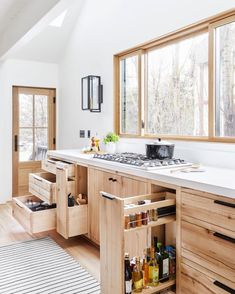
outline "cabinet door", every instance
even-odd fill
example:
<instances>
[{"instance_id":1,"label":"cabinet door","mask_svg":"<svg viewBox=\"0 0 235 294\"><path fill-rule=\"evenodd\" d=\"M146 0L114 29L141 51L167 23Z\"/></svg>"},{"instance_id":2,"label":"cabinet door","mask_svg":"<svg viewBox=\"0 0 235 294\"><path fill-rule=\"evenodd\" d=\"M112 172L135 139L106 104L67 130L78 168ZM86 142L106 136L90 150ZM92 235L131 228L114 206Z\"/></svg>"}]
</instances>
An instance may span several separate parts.
<instances>
[{"instance_id":1,"label":"cabinet door","mask_svg":"<svg viewBox=\"0 0 235 294\"><path fill-rule=\"evenodd\" d=\"M99 245L100 236L99 235L100 230L99 229L99 211L100 195L100 191L102 191L113 194L117 195L119 189L118 188L120 180L120 177L118 176L114 178L114 174L105 172L91 168L89 168L88 175L88 235L91 240Z\"/></svg>"},{"instance_id":2,"label":"cabinet door","mask_svg":"<svg viewBox=\"0 0 235 294\"><path fill-rule=\"evenodd\" d=\"M121 187L119 187L120 191L120 192L119 196L126 197L142 195L147 194L151 191L148 190L148 183L143 181L138 180L127 177L122 176L121 181Z\"/></svg>"}]
</instances>

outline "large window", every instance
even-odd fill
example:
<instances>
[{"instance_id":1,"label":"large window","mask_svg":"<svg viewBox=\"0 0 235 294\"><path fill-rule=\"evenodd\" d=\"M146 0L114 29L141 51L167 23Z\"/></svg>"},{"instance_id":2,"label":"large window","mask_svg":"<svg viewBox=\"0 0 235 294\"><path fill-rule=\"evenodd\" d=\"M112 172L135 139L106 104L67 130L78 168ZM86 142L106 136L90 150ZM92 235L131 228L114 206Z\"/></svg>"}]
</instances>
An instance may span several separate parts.
<instances>
[{"instance_id":1,"label":"large window","mask_svg":"<svg viewBox=\"0 0 235 294\"><path fill-rule=\"evenodd\" d=\"M139 123L138 119L139 115L139 84L138 69L139 65L138 61L139 57L137 54L137 56L133 56L125 58L120 61L121 79L120 87L121 93L121 133L127 133L136 135L139 131Z\"/></svg>"},{"instance_id":2,"label":"large window","mask_svg":"<svg viewBox=\"0 0 235 294\"><path fill-rule=\"evenodd\" d=\"M143 45L117 55L118 77L116 87L117 99L119 107L117 122L117 131L120 135L175 138L215 141L235 142L235 12L230 12L210 19L199 24L168 35Z\"/></svg>"},{"instance_id":3,"label":"large window","mask_svg":"<svg viewBox=\"0 0 235 294\"><path fill-rule=\"evenodd\" d=\"M215 45L216 60L215 64L216 68L216 116L215 114L216 122L216 136L223 137L235 137L235 22L233 22L220 26L215 29Z\"/></svg>"},{"instance_id":4,"label":"large window","mask_svg":"<svg viewBox=\"0 0 235 294\"><path fill-rule=\"evenodd\" d=\"M198 36L189 38L149 52L147 55L148 60L147 65L148 70L147 81L147 100L146 123L146 132L149 134L172 135L195 136L204 136L208 135L208 46L208 34L203 34Z\"/></svg>"}]
</instances>

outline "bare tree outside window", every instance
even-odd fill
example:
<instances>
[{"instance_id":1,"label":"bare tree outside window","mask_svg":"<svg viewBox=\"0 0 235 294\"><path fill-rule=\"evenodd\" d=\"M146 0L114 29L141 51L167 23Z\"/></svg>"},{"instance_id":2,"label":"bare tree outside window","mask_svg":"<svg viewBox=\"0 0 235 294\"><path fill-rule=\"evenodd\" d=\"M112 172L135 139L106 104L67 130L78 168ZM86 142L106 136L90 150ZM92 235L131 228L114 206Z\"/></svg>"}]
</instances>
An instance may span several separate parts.
<instances>
[{"instance_id":1,"label":"bare tree outside window","mask_svg":"<svg viewBox=\"0 0 235 294\"><path fill-rule=\"evenodd\" d=\"M146 117L147 121L146 128L146 133L151 134L191 136L208 136L208 34L204 33L151 51L148 52L147 102Z\"/></svg>"},{"instance_id":2,"label":"bare tree outside window","mask_svg":"<svg viewBox=\"0 0 235 294\"><path fill-rule=\"evenodd\" d=\"M221 137L235 137L235 22L233 22L223 25L215 29L215 38L216 42L215 49L215 66L216 70L215 74L216 86L216 115L215 130L216 136Z\"/></svg>"},{"instance_id":3,"label":"bare tree outside window","mask_svg":"<svg viewBox=\"0 0 235 294\"><path fill-rule=\"evenodd\" d=\"M32 95L20 94L19 97L19 150L20 148L19 157L20 162L28 161L41 160L46 156L46 152L48 148L48 96L44 95Z\"/></svg>"},{"instance_id":4,"label":"bare tree outside window","mask_svg":"<svg viewBox=\"0 0 235 294\"><path fill-rule=\"evenodd\" d=\"M139 107L138 86L139 88L138 81L138 56L131 56L133 57L126 58L121 60L120 66L121 72L120 70L121 77L120 81L121 97L121 132L124 134L138 134L139 130L138 120L139 114Z\"/></svg>"}]
</instances>

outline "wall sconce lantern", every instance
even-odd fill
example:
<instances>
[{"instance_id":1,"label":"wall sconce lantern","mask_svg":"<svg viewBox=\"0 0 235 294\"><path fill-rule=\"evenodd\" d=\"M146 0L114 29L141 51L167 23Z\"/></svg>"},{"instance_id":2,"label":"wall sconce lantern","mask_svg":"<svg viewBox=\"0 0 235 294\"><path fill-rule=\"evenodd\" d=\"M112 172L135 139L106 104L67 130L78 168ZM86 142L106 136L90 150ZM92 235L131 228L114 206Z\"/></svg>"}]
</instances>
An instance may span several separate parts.
<instances>
[{"instance_id":1,"label":"wall sconce lantern","mask_svg":"<svg viewBox=\"0 0 235 294\"><path fill-rule=\"evenodd\" d=\"M101 105L103 102L103 85L101 85L101 78L102 77L98 76L88 75L90 76L84 77L81 80L82 86L81 84L82 94L82 110L89 110L92 112L101 112Z\"/></svg>"}]
</instances>

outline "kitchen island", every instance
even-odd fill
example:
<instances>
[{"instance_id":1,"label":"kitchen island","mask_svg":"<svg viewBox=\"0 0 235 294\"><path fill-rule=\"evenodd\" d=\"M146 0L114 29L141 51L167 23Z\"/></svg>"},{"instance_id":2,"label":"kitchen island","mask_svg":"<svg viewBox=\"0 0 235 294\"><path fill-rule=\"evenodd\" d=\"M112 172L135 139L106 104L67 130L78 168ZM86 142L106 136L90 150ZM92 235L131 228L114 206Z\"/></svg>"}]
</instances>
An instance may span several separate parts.
<instances>
[{"instance_id":1,"label":"kitchen island","mask_svg":"<svg viewBox=\"0 0 235 294\"><path fill-rule=\"evenodd\" d=\"M13 206L13 212L18 220L30 230L37 231L55 228L65 238L83 234L90 240L100 246L101 266L101 282L102 294L110 293L117 294L123 293L124 277L123 258L126 251L132 256L142 255L145 248L151 246L152 236L157 236L162 242L176 246L176 257L177 261L176 280L172 277L167 283L160 283L158 287L143 291L150 293L170 288L176 283L176 293L190 294L209 293L234 293L235 285L235 185L233 179L235 174L233 170L210 167L203 167L206 171L189 173L179 172L170 173L172 168L153 170L149 171L119 163L111 162L93 158L93 155L84 154L77 150L48 151L48 157L42 164L43 169L56 176L56 180L45 190L52 176L44 175L49 177L46 183L40 175L31 175L31 192L41 199L56 200L57 207L53 214L42 210L44 222L37 226L41 220L37 213L31 213L30 217L37 220L28 223L28 214L25 218L17 205ZM168 215L139 228L125 230L124 217L133 211L138 212L140 208L125 208L126 204L134 203L145 199L150 199L152 203L144 205L145 209L171 206L176 204L176 215ZM75 195L82 194L87 196L87 204L68 207L68 193ZM54 191L55 195L47 194Z\"/></svg>"}]
</instances>

